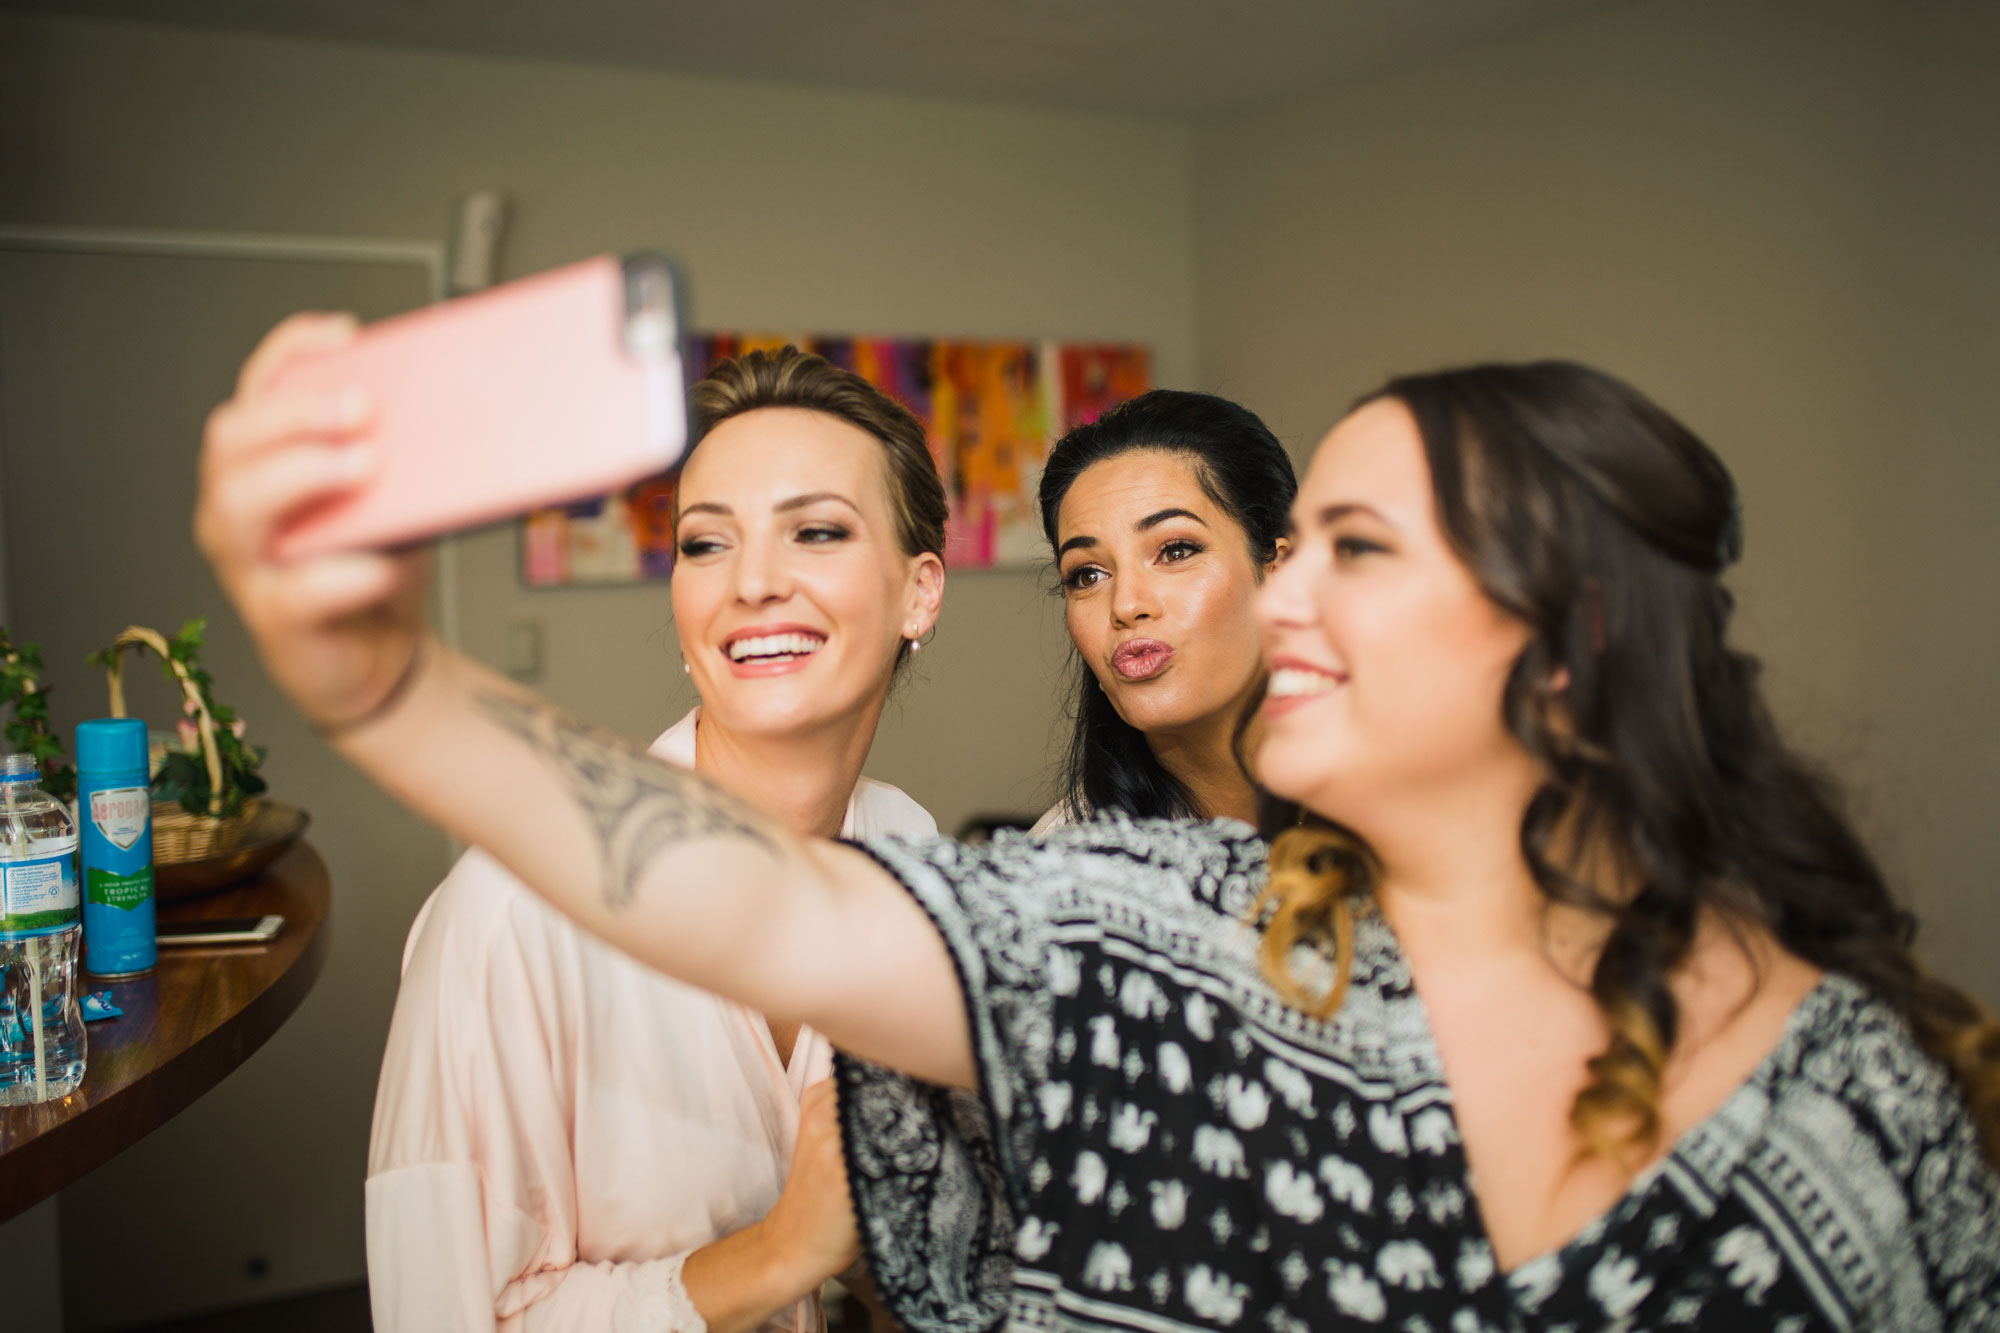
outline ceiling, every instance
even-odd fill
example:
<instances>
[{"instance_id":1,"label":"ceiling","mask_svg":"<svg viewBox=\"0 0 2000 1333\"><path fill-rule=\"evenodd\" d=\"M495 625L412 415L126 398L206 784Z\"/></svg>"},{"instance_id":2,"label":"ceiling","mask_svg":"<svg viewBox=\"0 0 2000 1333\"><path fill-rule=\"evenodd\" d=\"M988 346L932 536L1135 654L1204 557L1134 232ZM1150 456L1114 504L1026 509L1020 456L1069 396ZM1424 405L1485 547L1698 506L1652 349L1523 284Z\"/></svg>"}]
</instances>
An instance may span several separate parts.
<instances>
[{"instance_id":1,"label":"ceiling","mask_svg":"<svg viewBox=\"0 0 2000 1333\"><path fill-rule=\"evenodd\" d=\"M129 20L295 37L936 96L1195 117L1327 87L1367 70L1597 8L1609 0L0 0L0 9Z\"/></svg>"}]
</instances>

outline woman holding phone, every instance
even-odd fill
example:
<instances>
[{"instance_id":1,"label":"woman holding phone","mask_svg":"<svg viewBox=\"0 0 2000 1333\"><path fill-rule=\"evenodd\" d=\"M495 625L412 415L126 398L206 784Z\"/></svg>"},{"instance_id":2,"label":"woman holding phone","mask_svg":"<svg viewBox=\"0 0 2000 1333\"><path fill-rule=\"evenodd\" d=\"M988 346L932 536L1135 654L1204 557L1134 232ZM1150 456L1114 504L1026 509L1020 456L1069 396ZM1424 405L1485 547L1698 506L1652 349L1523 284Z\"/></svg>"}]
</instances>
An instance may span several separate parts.
<instances>
[{"instance_id":1,"label":"woman holding phone","mask_svg":"<svg viewBox=\"0 0 2000 1333\"><path fill-rule=\"evenodd\" d=\"M1038 834L1104 811L1165 818L1257 817L1257 793L1236 752L1238 724L1255 705L1262 674L1253 610L1256 589L1287 548L1284 530L1296 483L1289 456L1261 420L1245 408L1212 394L1154 389L1067 433L1051 452L1039 488L1040 513L1056 564L1075 661L1072 735L1060 775L1060 798L1035 826Z\"/></svg>"},{"instance_id":2,"label":"woman holding phone","mask_svg":"<svg viewBox=\"0 0 2000 1333\"><path fill-rule=\"evenodd\" d=\"M275 567L262 552L291 508L354 483L340 433L314 423L318 404L260 395L257 372L300 330L281 332L209 432L198 532L280 684L385 789L498 857L578 922L667 971L817 1027L856 1058L839 1063L841 1125L867 1253L892 1307L911 1327L1413 1327L1991 1328L2000 1318L2000 1032L1974 1002L1917 966L1910 922L1819 778L1783 744L1760 697L1754 660L1729 646L1727 571L1743 541L1733 482L1708 446L1626 384L1573 362L1479 367L1396 379L1357 406L1321 444L1293 509L1292 554L1258 593L1258 623L1271 673L1255 767L1262 784L1318 818L1267 850L1237 825L1103 819L1032 841L835 844L807 841L700 778L650 762L424 638L409 563L387 554L329 567ZM1010 1238L982 1235L937 1201L970 1198L981 1178L934 1086L979 1089L1020 1226Z\"/></svg>"},{"instance_id":3,"label":"woman holding phone","mask_svg":"<svg viewBox=\"0 0 2000 1333\"><path fill-rule=\"evenodd\" d=\"M366 1199L371 1292L377 1329L696 1330L824 1328L815 1293L859 1253L831 1109L830 1048L818 1032L672 981L571 924L482 851L469 851L427 903L412 930L376 1105ZM899 790L860 776L894 673L938 616L945 499L919 424L891 400L824 360L789 349L723 362L692 390L697 446L678 485L672 601L682 654L703 703L653 743L651 754L736 792L799 836L935 835L932 818Z\"/></svg>"}]
</instances>

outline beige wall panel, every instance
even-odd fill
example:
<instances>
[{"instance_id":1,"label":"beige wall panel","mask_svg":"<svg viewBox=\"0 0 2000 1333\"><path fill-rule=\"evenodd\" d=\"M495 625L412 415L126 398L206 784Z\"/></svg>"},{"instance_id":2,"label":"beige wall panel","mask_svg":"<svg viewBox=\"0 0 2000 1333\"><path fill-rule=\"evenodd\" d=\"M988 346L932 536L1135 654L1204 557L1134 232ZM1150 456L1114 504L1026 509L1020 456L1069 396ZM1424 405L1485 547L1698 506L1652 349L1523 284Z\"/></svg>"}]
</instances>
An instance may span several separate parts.
<instances>
[{"instance_id":1,"label":"beige wall panel","mask_svg":"<svg viewBox=\"0 0 2000 1333\"><path fill-rule=\"evenodd\" d=\"M1188 384L1194 361L1190 130L1126 116L1058 113L0 15L0 223L441 239L455 195L491 184L514 196L503 277L595 253L656 245L687 263L698 321L710 327L1146 341L1163 384ZM99 1212L121 1240L71 1246L97 1288L117 1255L118 1290L72 1291L72 1317L181 1310L360 1276L360 1145L394 983L395 950L423 886L355 875L339 877L334 963L370 980L316 1029L263 1058L286 1089L247 1166L161 1192L131 1190ZM1066 639L1038 572L958 573L950 579L942 625L888 710L868 771L923 800L948 830L971 812L1038 808ZM536 593L518 586L513 532L495 529L463 540L458 616L468 648L497 665L512 626L543 630L545 693L604 725L649 738L687 705L663 585ZM211 1162L242 1130L210 1119L206 1103L187 1113L182 1155ZM147 372L193 404L221 391L163 358ZM278 284L268 310L351 299ZM250 1230L273 1267L261 1282L241 1275ZM260 312L231 334L238 355L269 316ZM272 1174L284 1188L246 1194L243 1172ZM191 449L194 416L161 434ZM341 1094L312 1100L296 1090L332 1084ZM120 319L123 307L107 295L95 313Z\"/></svg>"},{"instance_id":2,"label":"beige wall panel","mask_svg":"<svg viewBox=\"0 0 2000 1333\"><path fill-rule=\"evenodd\" d=\"M709 327L1136 340L1153 346L1160 383L1190 383L1194 357L1190 131L1133 117L1058 113L104 25L0 17L0 221L420 237L441 236L457 193L496 184L516 198L502 274L526 273L595 252L657 245L688 264L696 322ZM939 644L886 719L869 771L922 798L948 828L975 810L1026 808L1040 799L1055 670L1065 651L1057 615L1038 598L1039 574L963 572L951 581ZM492 657L517 623L542 627L550 666L538 685L558 701L636 736L654 732L681 701L671 634L651 637L667 619L664 585L583 592L529 592L519 588L511 531L468 539L460 610L467 646Z\"/></svg>"},{"instance_id":3,"label":"beige wall panel","mask_svg":"<svg viewBox=\"0 0 2000 1333\"><path fill-rule=\"evenodd\" d=\"M1975 3L1730 2L1636 3L1205 127L1196 144L1202 378L1259 406L1303 452L1350 401L1392 372L1487 357L1578 356L1624 375L1691 423L1736 469L1747 509L1748 554L1738 575L1741 638L1769 662L1769 683L1798 741L1837 767L1890 868L1924 913L1927 954L1950 975L2000 1005L2000 824L1987 809L2000 784L2000 533L1994 514L2000 491L2000 257L2000 86L1991 77L2000 10Z\"/></svg>"},{"instance_id":4,"label":"beige wall panel","mask_svg":"<svg viewBox=\"0 0 2000 1333\"><path fill-rule=\"evenodd\" d=\"M210 617L204 661L216 678L218 694L249 722L248 739L271 749L265 770L274 795L306 807L335 887L329 956L318 985L291 1021L232 1077L177 1118L61 1195L66 1317L71 1328L104 1328L278 1288L327 1284L350 1276L360 1265L358 1205L375 1068L389 1017L402 940L416 906L447 865L444 837L396 807L329 750L287 707L257 665L246 635L188 537L201 421L228 391L245 344L288 309L338 302L377 317L423 303L430 287L422 268L0 253L0 424L12 630L43 647L55 718L67 741L77 721L106 714L106 681L83 658L132 622L173 632L190 616ZM127 669L132 713L170 729L180 702L150 657Z\"/></svg>"}]
</instances>

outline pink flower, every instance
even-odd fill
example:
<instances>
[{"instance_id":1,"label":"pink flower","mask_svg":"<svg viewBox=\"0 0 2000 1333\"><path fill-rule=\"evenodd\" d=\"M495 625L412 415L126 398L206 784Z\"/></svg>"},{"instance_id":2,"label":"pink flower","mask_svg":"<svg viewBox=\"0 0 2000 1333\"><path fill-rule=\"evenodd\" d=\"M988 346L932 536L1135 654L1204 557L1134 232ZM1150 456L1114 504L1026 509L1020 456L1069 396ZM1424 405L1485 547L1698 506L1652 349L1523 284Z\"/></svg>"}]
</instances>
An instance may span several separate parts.
<instances>
[{"instance_id":1,"label":"pink flower","mask_svg":"<svg viewBox=\"0 0 2000 1333\"><path fill-rule=\"evenodd\" d=\"M182 749L191 752L199 751L200 746L199 726L193 719L184 718L177 723L178 738Z\"/></svg>"},{"instance_id":2,"label":"pink flower","mask_svg":"<svg viewBox=\"0 0 2000 1333\"><path fill-rule=\"evenodd\" d=\"M235 738L241 740L245 733L247 725L245 719L238 717L231 722L230 729Z\"/></svg>"}]
</instances>

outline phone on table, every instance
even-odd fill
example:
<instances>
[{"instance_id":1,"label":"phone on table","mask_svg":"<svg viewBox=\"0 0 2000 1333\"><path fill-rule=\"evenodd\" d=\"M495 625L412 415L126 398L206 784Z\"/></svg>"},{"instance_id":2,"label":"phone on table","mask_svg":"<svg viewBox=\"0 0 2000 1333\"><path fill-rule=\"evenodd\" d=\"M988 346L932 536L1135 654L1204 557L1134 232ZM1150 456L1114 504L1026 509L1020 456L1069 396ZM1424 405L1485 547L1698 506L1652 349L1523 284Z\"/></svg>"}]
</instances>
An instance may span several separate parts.
<instances>
[{"instance_id":1,"label":"phone on table","mask_svg":"<svg viewBox=\"0 0 2000 1333\"><path fill-rule=\"evenodd\" d=\"M260 917L248 917L162 922L156 926L156 940L159 946L189 945L215 945L268 942L279 934L284 924L284 916L276 914L267 914Z\"/></svg>"},{"instance_id":2,"label":"phone on table","mask_svg":"<svg viewBox=\"0 0 2000 1333\"><path fill-rule=\"evenodd\" d=\"M302 357L279 369L276 385L334 395L354 387L369 393L373 410L364 438L380 451L380 467L367 485L295 516L276 539L280 559L404 545L548 506L600 496L673 468L686 446L687 422L681 283L670 261L651 253L595 258L370 325L348 346Z\"/></svg>"}]
</instances>

